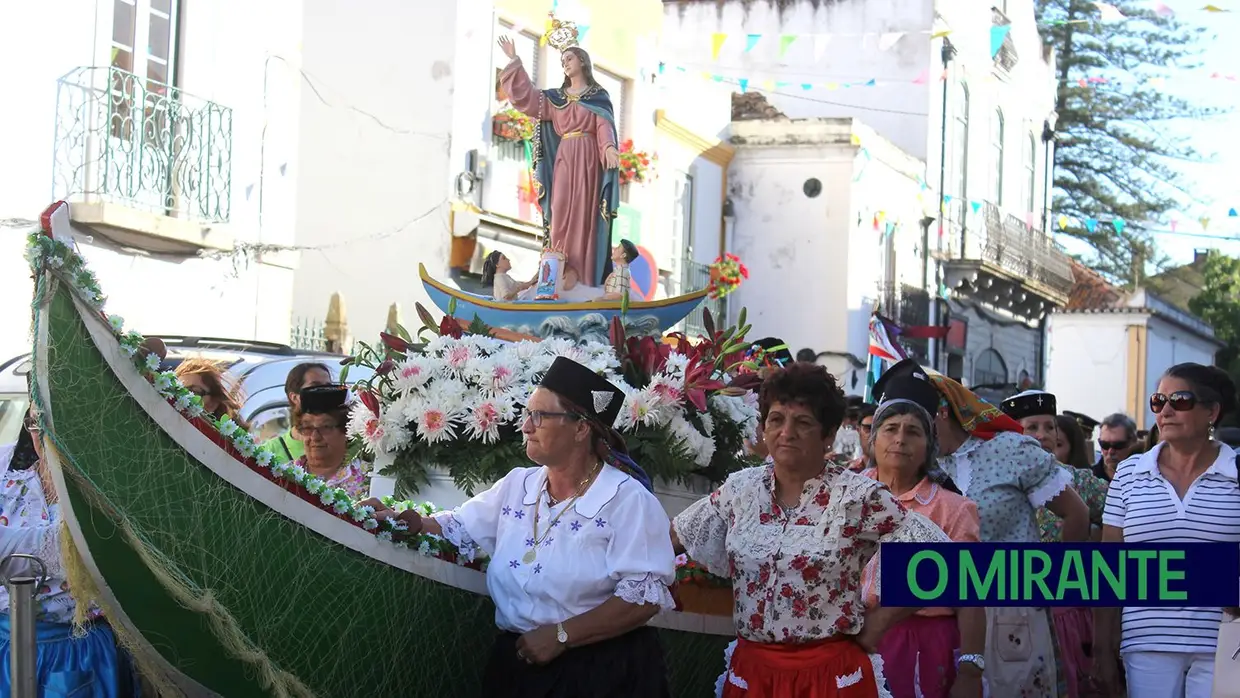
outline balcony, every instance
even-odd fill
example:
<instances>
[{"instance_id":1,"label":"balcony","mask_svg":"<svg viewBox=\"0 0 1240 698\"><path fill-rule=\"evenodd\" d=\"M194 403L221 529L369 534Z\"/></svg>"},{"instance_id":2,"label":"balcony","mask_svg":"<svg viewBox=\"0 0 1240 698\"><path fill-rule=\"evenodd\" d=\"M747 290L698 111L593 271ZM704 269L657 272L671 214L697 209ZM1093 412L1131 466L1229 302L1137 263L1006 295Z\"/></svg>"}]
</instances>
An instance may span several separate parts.
<instances>
[{"instance_id":1,"label":"balcony","mask_svg":"<svg viewBox=\"0 0 1240 698\"><path fill-rule=\"evenodd\" d=\"M175 87L151 81L113 67L82 67L74 70L58 81L53 171L53 197L70 202L73 219L120 244L158 252L192 252L203 249L231 249L233 242L223 226L229 222L231 201L232 109L189 95Z\"/></svg>"},{"instance_id":2,"label":"balcony","mask_svg":"<svg viewBox=\"0 0 1240 698\"><path fill-rule=\"evenodd\" d=\"M483 206L488 212L534 226L541 226L541 219L532 183L530 144L526 141L509 140L496 136L490 148L484 190Z\"/></svg>"},{"instance_id":3,"label":"balcony","mask_svg":"<svg viewBox=\"0 0 1240 698\"><path fill-rule=\"evenodd\" d=\"M1073 281L1069 257L1043 232L1010 215L1004 217L996 206L988 203L981 208L981 224L974 223L976 216L971 218L972 226L963 226L958 214L949 214L947 226L949 241L943 260L946 285L955 291L1027 319L1036 320L1053 307L1061 307L1066 303Z\"/></svg>"},{"instance_id":4,"label":"balcony","mask_svg":"<svg viewBox=\"0 0 1240 698\"><path fill-rule=\"evenodd\" d=\"M726 298L713 299L707 296L685 319L679 329L689 337L695 339L706 334L704 318L705 311L709 310L713 317L716 329L724 329L727 324L726 311ZM663 281L665 292L669 297L691 293L708 287L710 283L710 266L689 260L683 260L683 279L677 284L674 277L665 277Z\"/></svg>"}]
</instances>

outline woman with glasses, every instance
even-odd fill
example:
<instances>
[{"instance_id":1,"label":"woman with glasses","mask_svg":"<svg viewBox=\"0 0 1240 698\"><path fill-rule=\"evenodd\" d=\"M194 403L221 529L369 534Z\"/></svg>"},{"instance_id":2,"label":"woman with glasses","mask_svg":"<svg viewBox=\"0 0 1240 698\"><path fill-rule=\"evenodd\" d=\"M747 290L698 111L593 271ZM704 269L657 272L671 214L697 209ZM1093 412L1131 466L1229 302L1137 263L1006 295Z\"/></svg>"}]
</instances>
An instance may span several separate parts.
<instances>
[{"instance_id":1,"label":"woman with glasses","mask_svg":"<svg viewBox=\"0 0 1240 698\"><path fill-rule=\"evenodd\" d=\"M223 369L219 363L202 358L192 358L181 362L175 370L175 375L186 388L202 400L204 410L217 419L227 416L247 431L249 427L240 414L242 400L238 389L225 377Z\"/></svg>"},{"instance_id":2,"label":"woman with glasses","mask_svg":"<svg viewBox=\"0 0 1240 698\"><path fill-rule=\"evenodd\" d=\"M345 490L353 500L357 500L367 496L369 491L369 476L363 460L349 458L349 444L347 435L348 413L348 390L346 386L333 384L308 387L300 392L297 429L305 448L304 456L295 462L308 472L324 480L329 486Z\"/></svg>"},{"instance_id":3,"label":"woman with glasses","mask_svg":"<svg viewBox=\"0 0 1240 698\"><path fill-rule=\"evenodd\" d=\"M483 696L534 698L664 698L670 695L662 650L655 630L646 623L662 609L674 610L675 604L668 587L675 579L675 558L668 532L670 523L644 472L629 458L623 440L613 427L626 395L612 383L578 363L559 356L528 400L520 422L528 458L539 466L514 468L496 485L453 510L423 518L411 509L398 515L412 533L424 532L445 537L469 560L479 548L490 555L486 584L496 607L496 620L500 632L483 672ZM374 500L367 500L383 517L392 515Z\"/></svg>"},{"instance_id":4,"label":"woman with glasses","mask_svg":"<svg viewBox=\"0 0 1240 698\"><path fill-rule=\"evenodd\" d=\"M1164 374L1149 402L1162 440L1146 453L1131 457L1120 464L1107 494L1102 542L1155 543L1240 542L1240 487L1237 483L1237 452L1212 438L1220 419L1237 408L1236 388L1229 376L1217 367L1185 362L1172 367ZM1119 662L1122 658L1129 698L1207 698L1211 695L1215 653L1222 613L1220 608L1126 608L1094 608L1095 675L1105 684L1110 695L1125 695L1119 679Z\"/></svg>"}]
</instances>

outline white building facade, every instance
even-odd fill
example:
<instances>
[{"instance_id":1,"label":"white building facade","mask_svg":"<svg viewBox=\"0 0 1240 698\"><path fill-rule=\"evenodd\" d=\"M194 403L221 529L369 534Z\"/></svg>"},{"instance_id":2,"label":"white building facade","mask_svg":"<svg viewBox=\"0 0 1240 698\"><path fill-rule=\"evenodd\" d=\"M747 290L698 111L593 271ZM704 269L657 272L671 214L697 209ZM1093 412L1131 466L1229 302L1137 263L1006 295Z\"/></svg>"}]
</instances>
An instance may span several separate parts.
<instances>
[{"instance_id":1,"label":"white building facade","mask_svg":"<svg viewBox=\"0 0 1240 698\"><path fill-rule=\"evenodd\" d=\"M1045 232L1049 151L1056 89L1053 56L1044 48L1035 24L1032 0L1008 0L994 6L931 0L753 2L680 0L665 3L665 70L733 86L738 91L760 91L777 111L791 118L856 117L910 156L926 163L917 193L930 202L930 262L926 285L898 292L896 319L906 325L951 325L947 341L910 343L913 353L969 385L996 383L998 392L1020 385L1023 371L1031 385L1042 383L1045 351L1041 324L1046 312L1065 303L1072 279L1068 261ZM866 280L862 286L901 286L905 279L889 276ZM850 302L839 296L805 298L815 306ZM912 207L912 203L887 201L886 208ZM740 232L747 223L738 212L735 225ZM805 268L795 278L809 278L815 271ZM772 273L755 262L754 274ZM737 163L732 180L744 178ZM942 298L932 310L930 297ZM791 283L786 269L779 276Z\"/></svg>"},{"instance_id":2,"label":"white building facade","mask_svg":"<svg viewBox=\"0 0 1240 698\"><path fill-rule=\"evenodd\" d=\"M1060 407L1099 418L1118 412L1132 416L1140 429L1148 429L1156 422L1148 406L1148 396L1154 392L1163 373L1174 364L1189 362L1211 365L1223 343L1216 339L1212 329L1199 319L1176 308L1152 293L1142 289L1113 307L1052 313L1049 320L1049 360L1047 389L1056 395Z\"/></svg>"}]
</instances>

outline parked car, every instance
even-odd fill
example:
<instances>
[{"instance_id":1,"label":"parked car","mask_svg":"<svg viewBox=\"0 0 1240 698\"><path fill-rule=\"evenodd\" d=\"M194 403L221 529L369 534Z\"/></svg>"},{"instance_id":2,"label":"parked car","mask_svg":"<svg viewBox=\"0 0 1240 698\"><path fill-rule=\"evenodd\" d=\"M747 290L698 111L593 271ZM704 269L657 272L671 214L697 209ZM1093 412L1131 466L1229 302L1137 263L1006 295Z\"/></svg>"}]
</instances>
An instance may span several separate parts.
<instances>
[{"instance_id":1,"label":"parked car","mask_svg":"<svg viewBox=\"0 0 1240 698\"><path fill-rule=\"evenodd\" d=\"M251 424L251 432L260 443L283 433L290 427L290 411L284 384L290 370L303 362L317 362L328 366L334 380L339 380L342 355L320 352L299 351L282 344L242 340L177 336L160 336L168 350L163 369L172 371L182 361L189 358L202 358L219 362L239 384L244 400L240 415ZM30 355L22 355L0 365L0 443L16 442L27 406L26 375L31 369ZM372 370L353 366L348 377L350 383L371 377Z\"/></svg>"}]
</instances>

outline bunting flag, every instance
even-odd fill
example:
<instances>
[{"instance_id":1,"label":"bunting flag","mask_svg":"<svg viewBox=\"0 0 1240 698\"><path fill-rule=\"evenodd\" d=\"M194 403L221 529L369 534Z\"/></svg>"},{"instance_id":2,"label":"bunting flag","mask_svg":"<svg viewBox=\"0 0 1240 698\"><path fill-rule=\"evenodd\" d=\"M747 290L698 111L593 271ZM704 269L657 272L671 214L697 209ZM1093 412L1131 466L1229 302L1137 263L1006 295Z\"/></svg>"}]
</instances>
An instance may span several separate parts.
<instances>
[{"instance_id":1,"label":"bunting flag","mask_svg":"<svg viewBox=\"0 0 1240 698\"><path fill-rule=\"evenodd\" d=\"M1011 29L1011 25L1004 25L1000 26L992 26L990 32L990 54L992 59L998 54Z\"/></svg>"},{"instance_id":2,"label":"bunting flag","mask_svg":"<svg viewBox=\"0 0 1240 698\"><path fill-rule=\"evenodd\" d=\"M585 44L586 36L592 26L588 24L577 24L578 34L578 42L581 44Z\"/></svg>"},{"instance_id":3,"label":"bunting flag","mask_svg":"<svg viewBox=\"0 0 1240 698\"><path fill-rule=\"evenodd\" d=\"M749 81L746 79L739 79L738 84L742 93L746 93Z\"/></svg>"},{"instance_id":4,"label":"bunting flag","mask_svg":"<svg viewBox=\"0 0 1240 698\"><path fill-rule=\"evenodd\" d=\"M1102 21L1121 21L1127 18L1116 6L1107 3L1099 2L1092 3L1099 11Z\"/></svg>"},{"instance_id":5,"label":"bunting flag","mask_svg":"<svg viewBox=\"0 0 1240 698\"><path fill-rule=\"evenodd\" d=\"M1175 13L1171 8L1161 2L1157 2L1154 8L1154 12L1158 15L1165 18L1173 17Z\"/></svg>"},{"instance_id":6,"label":"bunting flag","mask_svg":"<svg viewBox=\"0 0 1240 698\"><path fill-rule=\"evenodd\" d=\"M723 46L727 39L727 34L723 33L714 33L711 38L712 54L712 61L717 61Z\"/></svg>"},{"instance_id":7,"label":"bunting flag","mask_svg":"<svg viewBox=\"0 0 1240 698\"><path fill-rule=\"evenodd\" d=\"M926 84L928 81L929 73L929 69L925 69L918 76L918 77L913 80L913 84L920 85Z\"/></svg>"},{"instance_id":8,"label":"bunting flag","mask_svg":"<svg viewBox=\"0 0 1240 698\"><path fill-rule=\"evenodd\" d=\"M1115 218L1112 222L1112 225L1116 231L1118 233L1122 235L1124 231L1126 224L1124 220L1119 218Z\"/></svg>"},{"instance_id":9,"label":"bunting flag","mask_svg":"<svg viewBox=\"0 0 1240 698\"><path fill-rule=\"evenodd\" d=\"M1224 9L1211 4L1208 4L1201 9L1206 12L1217 13L1230 12L1230 10Z\"/></svg>"},{"instance_id":10,"label":"bunting flag","mask_svg":"<svg viewBox=\"0 0 1240 698\"><path fill-rule=\"evenodd\" d=\"M762 38L762 34L748 34L746 40L746 45L744 51L745 53L749 53L755 48Z\"/></svg>"},{"instance_id":11,"label":"bunting flag","mask_svg":"<svg viewBox=\"0 0 1240 698\"><path fill-rule=\"evenodd\" d=\"M798 35L792 34L780 35L779 46L779 58L783 59L791 45L796 41Z\"/></svg>"}]
</instances>

